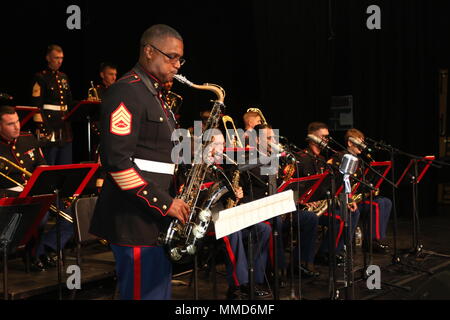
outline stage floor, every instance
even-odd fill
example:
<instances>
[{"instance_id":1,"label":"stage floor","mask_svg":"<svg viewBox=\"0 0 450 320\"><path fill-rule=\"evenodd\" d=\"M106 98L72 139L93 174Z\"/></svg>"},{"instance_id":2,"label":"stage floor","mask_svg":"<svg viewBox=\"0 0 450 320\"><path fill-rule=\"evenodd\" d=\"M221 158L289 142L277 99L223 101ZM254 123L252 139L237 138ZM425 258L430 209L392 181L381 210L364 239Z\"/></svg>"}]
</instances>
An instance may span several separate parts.
<instances>
[{"instance_id":1,"label":"stage floor","mask_svg":"<svg viewBox=\"0 0 450 320\"><path fill-rule=\"evenodd\" d=\"M444 216L420 219L421 230L420 241L424 249L417 255L400 255L403 264L392 264L392 255L373 254L373 264L381 266L381 290L368 290L366 280L362 278L363 256L361 248L356 248L354 265L356 282L355 289L355 300L405 300L428 299L450 299L450 214ZM83 248L83 258L81 268L81 290L77 290L76 294L66 289L66 277L65 268L76 263L74 249L66 249L65 254L66 258L63 275L63 298L79 300L113 300L118 298L114 273L114 259L107 246L96 243ZM26 273L21 259L9 259L9 299L18 300L22 299L33 300L57 300L58 294L57 269L40 272ZM287 286L280 289L280 300L288 300L301 298L305 300L318 300L330 298L328 266L315 266L322 275L314 279L298 279L297 275L292 282L287 276ZM219 255L215 274L209 266L199 268L197 285L199 300L225 300L228 287L225 278L225 267ZM173 300L195 300L195 293L191 265L179 266L174 266L173 291ZM398 248L407 249L412 247L412 228L409 220L401 219L399 223ZM337 287L343 287L343 269L337 268ZM388 242L393 246L392 230L389 231ZM345 299L344 290L340 290L340 298ZM447 277L449 282L443 283ZM299 283L302 284L299 292Z\"/></svg>"}]
</instances>

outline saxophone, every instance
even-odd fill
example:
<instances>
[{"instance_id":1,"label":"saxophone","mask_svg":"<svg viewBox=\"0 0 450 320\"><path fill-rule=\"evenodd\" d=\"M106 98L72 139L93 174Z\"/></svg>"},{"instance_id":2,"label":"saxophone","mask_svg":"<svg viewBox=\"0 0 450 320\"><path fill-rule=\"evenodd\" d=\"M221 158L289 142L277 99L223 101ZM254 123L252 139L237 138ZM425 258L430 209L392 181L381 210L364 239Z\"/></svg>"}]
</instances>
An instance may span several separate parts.
<instances>
[{"instance_id":1,"label":"saxophone","mask_svg":"<svg viewBox=\"0 0 450 320\"><path fill-rule=\"evenodd\" d=\"M235 170L233 174L232 183L233 190L234 190L239 187L240 174L239 170ZM231 208L237 205L238 200L233 200L232 198L228 198L226 206L226 210L227 209Z\"/></svg>"},{"instance_id":2,"label":"saxophone","mask_svg":"<svg viewBox=\"0 0 450 320\"><path fill-rule=\"evenodd\" d=\"M198 241L205 235L210 222L212 218L211 206L215 204L223 195L229 191L229 187L216 183L209 191L206 201L200 203L199 198L201 187L204 181L208 168L209 164L202 160L200 163L194 163L187 177L185 185L181 193L177 197L187 203L190 208L190 213L187 222L183 225L176 219L172 220L167 231L160 236L160 240L166 247L172 261L179 262L186 256L195 254ZM208 119L206 125L202 138L203 143L200 152L202 152L211 139L213 130L207 130L218 128L225 106L223 102L225 95L225 91L220 87L214 84L208 84L198 85L194 84L181 75L175 75L175 79L182 83L199 90L208 90L214 92L217 97Z\"/></svg>"}]
</instances>

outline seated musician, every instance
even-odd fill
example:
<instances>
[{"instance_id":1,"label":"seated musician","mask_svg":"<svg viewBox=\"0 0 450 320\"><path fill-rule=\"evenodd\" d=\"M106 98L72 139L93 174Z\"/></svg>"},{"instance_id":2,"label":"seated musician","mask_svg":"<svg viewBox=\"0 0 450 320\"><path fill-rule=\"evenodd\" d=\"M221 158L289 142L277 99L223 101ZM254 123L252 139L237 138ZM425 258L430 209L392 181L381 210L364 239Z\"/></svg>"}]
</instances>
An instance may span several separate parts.
<instances>
[{"instance_id":1,"label":"seated musician","mask_svg":"<svg viewBox=\"0 0 450 320\"><path fill-rule=\"evenodd\" d=\"M5 158L11 162L1 161L0 172L0 188L2 197L16 197L23 191L23 187L30 177L30 175L38 166L46 164L43 154L35 137L30 133L21 133L19 117L14 107L4 105L0 107L0 156ZM45 234L37 247L32 251L33 259L31 267L33 271L42 271L47 268L56 266L56 230L54 228ZM73 226L64 219L61 223L61 247L63 247L71 237L73 233ZM44 227L48 217L43 218L42 227ZM17 167L19 167L25 170L21 170ZM12 165L13 163L17 168Z\"/></svg>"},{"instance_id":2,"label":"seated musician","mask_svg":"<svg viewBox=\"0 0 450 320\"><path fill-rule=\"evenodd\" d=\"M299 262L298 248L294 249L294 257L295 273L301 272L302 277L307 278L316 277L320 274L314 270L314 263L315 245L317 230L317 216L313 213L307 211L297 210L293 217L294 229L300 224L300 265ZM252 188L255 200L276 193L277 185L277 172L272 176L266 174L262 174L261 168L256 168L249 171L249 176L252 182ZM257 124L254 128L257 134L257 140L259 152L267 151L269 155L278 151L272 148L276 146L274 131L269 124ZM288 231L288 222L286 218L283 222L279 215L277 218L277 228L280 236L277 242L278 253L278 262L280 270L286 270L286 265L283 238L283 234Z\"/></svg>"},{"instance_id":3,"label":"seated musician","mask_svg":"<svg viewBox=\"0 0 450 320\"><path fill-rule=\"evenodd\" d=\"M378 253L389 253L389 246L383 242L386 237L386 232L392 206L392 202L389 198L377 195L373 199L372 203L368 197L363 199L358 205L359 210L366 221L369 221L370 211L370 206L372 206L372 244L373 252ZM345 144L349 153L356 156L362 156L362 146L364 143L365 136L360 130L352 128L345 133ZM366 251L369 247L368 245L370 233L369 224L368 222L364 224L365 229L363 233L364 237L363 246ZM355 144L359 142L363 144ZM349 141L351 140L356 142Z\"/></svg>"},{"instance_id":4,"label":"seated musician","mask_svg":"<svg viewBox=\"0 0 450 320\"><path fill-rule=\"evenodd\" d=\"M223 238L225 244L227 256L226 262L227 280L229 287L226 296L227 299L235 299L248 297L250 290L248 272L248 263L246 246L251 227L250 227L229 235ZM253 261L256 286L254 291L256 297L265 297L270 294L261 288L265 278L265 269L267 261L268 243L271 231L270 227L264 223L258 223L255 227L257 236L253 235L254 263ZM226 160L222 158L225 140L223 134L219 130L213 135L210 143L204 153L207 162L213 164L225 173L230 181L237 185L239 184L239 176L234 165L229 166ZM234 188L235 196L231 195L232 206L235 206L244 196L243 190L240 186ZM223 178L216 172L210 169L206 181L218 181ZM224 208L231 204L227 201L230 197L228 196L221 199L226 201ZM237 199L232 200L236 195Z\"/></svg>"},{"instance_id":5,"label":"seated musician","mask_svg":"<svg viewBox=\"0 0 450 320\"><path fill-rule=\"evenodd\" d=\"M316 142L308 139L308 147L303 151L298 154L299 164L299 176L302 177L324 173L326 170L330 170L325 157L321 154L323 146L319 146ZM335 245L336 260L339 266L344 260L342 253L344 243L342 234L344 223L342 216L342 209L338 207L334 215L335 219L334 224L334 233L333 242ZM324 123L318 122L313 122L308 125L308 135L313 135L326 141L329 134L328 126ZM330 236L330 232L327 232L316 255L316 263L321 264L328 264ZM350 203L349 208L351 213L352 227L351 234L353 234L359 219L360 214L355 203ZM330 213L327 211L321 214L318 221L319 225L328 226ZM308 204L309 209L314 212L316 207L321 206L321 202ZM328 188L331 186L323 186Z\"/></svg>"}]
</instances>

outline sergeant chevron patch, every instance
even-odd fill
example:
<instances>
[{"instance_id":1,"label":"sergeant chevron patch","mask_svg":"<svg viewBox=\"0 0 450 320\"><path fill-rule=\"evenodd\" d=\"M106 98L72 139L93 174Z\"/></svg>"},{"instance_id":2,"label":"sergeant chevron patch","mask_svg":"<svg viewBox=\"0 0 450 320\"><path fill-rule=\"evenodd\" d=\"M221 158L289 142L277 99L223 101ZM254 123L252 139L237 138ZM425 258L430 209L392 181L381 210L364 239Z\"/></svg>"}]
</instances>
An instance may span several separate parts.
<instances>
[{"instance_id":1,"label":"sergeant chevron patch","mask_svg":"<svg viewBox=\"0 0 450 320\"><path fill-rule=\"evenodd\" d=\"M114 173L112 172L110 173L112 177L117 184L121 189L125 191L129 190L145 185L145 182L136 171L133 167L129 169L124 171Z\"/></svg>"},{"instance_id":2,"label":"sergeant chevron patch","mask_svg":"<svg viewBox=\"0 0 450 320\"><path fill-rule=\"evenodd\" d=\"M111 114L110 132L116 135L123 136L131 134L132 115L122 102L117 109Z\"/></svg>"}]
</instances>

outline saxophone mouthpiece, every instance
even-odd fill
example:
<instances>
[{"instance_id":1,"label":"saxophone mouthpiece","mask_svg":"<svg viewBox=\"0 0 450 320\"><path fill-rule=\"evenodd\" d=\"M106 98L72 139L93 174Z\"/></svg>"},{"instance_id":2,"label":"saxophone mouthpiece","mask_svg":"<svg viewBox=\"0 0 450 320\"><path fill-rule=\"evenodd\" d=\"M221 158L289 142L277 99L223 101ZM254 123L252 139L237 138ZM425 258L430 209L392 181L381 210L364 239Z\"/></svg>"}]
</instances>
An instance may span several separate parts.
<instances>
[{"instance_id":1,"label":"saxophone mouthpiece","mask_svg":"<svg viewBox=\"0 0 450 320\"><path fill-rule=\"evenodd\" d=\"M189 86L193 86L194 84L185 77L183 75L179 74L175 74L174 76L174 80L175 79L181 83L185 84Z\"/></svg>"}]
</instances>

